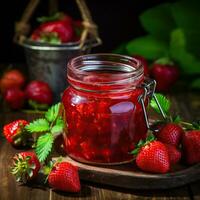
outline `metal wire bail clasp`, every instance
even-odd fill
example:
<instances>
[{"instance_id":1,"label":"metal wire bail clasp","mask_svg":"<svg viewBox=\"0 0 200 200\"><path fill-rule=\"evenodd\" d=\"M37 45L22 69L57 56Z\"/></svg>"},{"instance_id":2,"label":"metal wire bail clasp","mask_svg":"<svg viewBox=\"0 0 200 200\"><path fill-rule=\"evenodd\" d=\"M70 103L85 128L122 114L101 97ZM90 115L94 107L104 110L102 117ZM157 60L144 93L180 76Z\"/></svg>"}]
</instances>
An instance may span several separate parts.
<instances>
[{"instance_id":1,"label":"metal wire bail clasp","mask_svg":"<svg viewBox=\"0 0 200 200\"><path fill-rule=\"evenodd\" d=\"M141 104L144 115L144 117L147 128L151 130L151 127L149 121L148 116L145 105L145 101L148 96L149 99L153 98L155 101L160 111L163 118L166 119L166 116L162 109L162 108L155 94L156 82L157 81L147 78L144 82L141 87L142 88L144 89L144 93L139 96L138 100Z\"/></svg>"}]
</instances>

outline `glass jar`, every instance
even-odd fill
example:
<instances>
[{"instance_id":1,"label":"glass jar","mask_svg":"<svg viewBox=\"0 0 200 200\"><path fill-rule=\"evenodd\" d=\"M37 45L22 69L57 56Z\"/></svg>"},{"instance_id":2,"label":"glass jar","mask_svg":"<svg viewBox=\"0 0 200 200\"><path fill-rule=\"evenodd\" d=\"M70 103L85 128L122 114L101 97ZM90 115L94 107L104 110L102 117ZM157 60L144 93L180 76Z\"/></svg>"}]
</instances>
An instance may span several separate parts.
<instances>
[{"instance_id":1,"label":"glass jar","mask_svg":"<svg viewBox=\"0 0 200 200\"><path fill-rule=\"evenodd\" d=\"M62 99L64 105L68 130L65 142L67 152L70 157L81 162L96 164L117 164L129 162L134 158L130 153L134 148L135 144L141 139L145 139L147 131L144 115L139 98L144 92L144 88L141 87L144 81L143 67L139 61L131 57L111 54L91 54L73 58L68 64L68 70L67 75L70 86L65 90ZM145 100L145 105L148 103Z\"/></svg>"}]
</instances>

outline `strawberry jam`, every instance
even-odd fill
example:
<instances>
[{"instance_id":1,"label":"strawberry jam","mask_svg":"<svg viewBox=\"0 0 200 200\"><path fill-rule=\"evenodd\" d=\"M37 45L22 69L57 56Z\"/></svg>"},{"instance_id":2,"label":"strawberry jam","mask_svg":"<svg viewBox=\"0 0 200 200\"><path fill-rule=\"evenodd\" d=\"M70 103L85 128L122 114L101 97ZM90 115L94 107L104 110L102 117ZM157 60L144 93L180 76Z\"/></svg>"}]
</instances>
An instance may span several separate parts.
<instances>
[{"instance_id":1,"label":"strawberry jam","mask_svg":"<svg viewBox=\"0 0 200 200\"><path fill-rule=\"evenodd\" d=\"M140 86L144 79L143 72L143 66L141 66L140 62L133 58L125 56L109 54L93 54L73 58L68 65L68 81L70 85L64 92L62 99L65 109L68 131L65 143L66 145L66 150L69 156L81 162L97 164L117 164L131 161L133 156L128 153L134 149L134 145L141 139L145 139L147 130L141 105L137 99L143 94L143 90Z\"/></svg>"}]
</instances>

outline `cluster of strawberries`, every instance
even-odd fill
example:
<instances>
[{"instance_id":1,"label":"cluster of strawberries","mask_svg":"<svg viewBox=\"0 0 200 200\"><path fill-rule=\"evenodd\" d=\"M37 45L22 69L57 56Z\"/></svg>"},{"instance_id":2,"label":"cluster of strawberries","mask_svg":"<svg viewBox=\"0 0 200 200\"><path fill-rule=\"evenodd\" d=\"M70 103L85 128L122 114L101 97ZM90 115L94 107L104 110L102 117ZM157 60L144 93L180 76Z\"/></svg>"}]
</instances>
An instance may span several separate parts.
<instances>
[{"instance_id":1,"label":"cluster of strawberries","mask_svg":"<svg viewBox=\"0 0 200 200\"><path fill-rule=\"evenodd\" d=\"M36 108L46 108L50 105L52 104L53 96L52 91L48 84L42 81L35 80L30 82L29 81L26 85L26 78L22 72L17 69L12 69L5 71L1 77L0 78L0 94L2 94L3 99L10 108L15 110L23 108L26 102L27 101L31 107Z\"/></svg>"},{"instance_id":2,"label":"cluster of strawberries","mask_svg":"<svg viewBox=\"0 0 200 200\"><path fill-rule=\"evenodd\" d=\"M142 170L147 172L160 173L167 173L171 169L172 169L174 165L180 162L181 160L189 165L195 164L200 162L200 150L199 152L200 144L200 130L192 130L185 132L180 125L173 123L168 123L164 125L163 124L158 127L159 131L157 131L153 134L148 137L145 142L140 142L132 153L136 155L136 163L138 167Z\"/></svg>"},{"instance_id":3,"label":"cluster of strawberries","mask_svg":"<svg viewBox=\"0 0 200 200\"><path fill-rule=\"evenodd\" d=\"M78 168L67 162L61 161L49 162L47 166L44 163L40 162L35 152L29 151L25 151L27 152L22 152L15 155L12 160L11 172L15 176L17 181L25 183L32 180L37 178L40 172L47 176L47 179L50 187L58 190L70 192L80 192L80 181L78 172ZM26 141L26 146L27 144L28 138L30 134L27 134L25 127L30 123L25 120L16 120L4 126L3 133L8 142L15 147L24 146Z\"/></svg>"}]
</instances>

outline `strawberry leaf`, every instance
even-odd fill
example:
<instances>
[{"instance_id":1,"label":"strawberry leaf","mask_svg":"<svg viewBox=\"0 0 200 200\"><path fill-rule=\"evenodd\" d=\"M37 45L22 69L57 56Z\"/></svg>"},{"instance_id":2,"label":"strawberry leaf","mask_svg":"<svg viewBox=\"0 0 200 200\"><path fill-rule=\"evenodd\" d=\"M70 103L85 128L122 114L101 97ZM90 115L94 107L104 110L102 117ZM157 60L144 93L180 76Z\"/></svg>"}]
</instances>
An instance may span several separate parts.
<instances>
[{"instance_id":1,"label":"strawberry leaf","mask_svg":"<svg viewBox=\"0 0 200 200\"><path fill-rule=\"evenodd\" d=\"M148 36L139 37L133 40L132 40L127 44L126 49L129 55L131 55L135 54L143 56L147 59L152 60L158 59L158 58L166 56L168 53L168 48L167 44L163 41L158 39L157 38L150 35L146 35Z\"/></svg>"},{"instance_id":2,"label":"strawberry leaf","mask_svg":"<svg viewBox=\"0 0 200 200\"><path fill-rule=\"evenodd\" d=\"M40 132L49 131L50 128L49 125L48 121L46 119L40 118L42 119L38 119L32 122L28 125L25 126L27 127L25 127L27 131L32 132L30 133L36 132Z\"/></svg>"},{"instance_id":3,"label":"strawberry leaf","mask_svg":"<svg viewBox=\"0 0 200 200\"><path fill-rule=\"evenodd\" d=\"M171 104L169 100L163 95L158 93L155 94L155 95L163 111L166 115L168 115ZM156 112L160 114L161 113L157 104L154 98L152 98L150 104L150 105Z\"/></svg>"},{"instance_id":4,"label":"strawberry leaf","mask_svg":"<svg viewBox=\"0 0 200 200\"><path fill-rule=\"evenodd\" d=\"M45 161L48 156L50 153L51 152L54 140L53 135L51 133L47 133L39 137L37 141L36 148L35 150L39 160L41 162Z\"/></svg>"},{"instance_id":5,"label":"strawberry leaf","mask_svg":"<svg viewBox=\"0 0 200 200\"><path fill-rule=\"evenodd\" d=\"M192 123L193 126L195 130L200 130L200 120L198 121L196 121Z\"/></svg>"},{"instance_id":6,"label":"strawberry leaf","mask_svg":"<svg viewBox=\"0 0 200 200\"><path fill-rule=\"evenodd\" d=\"M56 124L52 127L51 132L53 134L55 134L62 133L64 128L64 122L60 116L56 121Z\"/></svg>"},{"instance_id":7,"label":"strawberry leaf","mask_svg":"<svg viewBox=\"0 0 200 200\"><path fill-rule=\"evenodd\" d=\"M49 122L53 122L58 116L59 111L61 103L57 103L59 104L56 104L50 107L47 112L46 111L45 117Z\"/></svg>"},{"instance_id":8,"label":"strawberry leaf","mask_svg":"<svg viewBox=\"0 0 200 200\"><path fill-rule=\"evenodd\" d=\"M146 31L157 38L159 38L168 41L169 39L169 35L170 33L176 26L175 22L171 14L171 4L167 3L164 3L149 9L141 14L140 16L140 20L143 27Z\"/></svg>"},{"instance_id":9,"label":"strawberry leaf","mask_svg":"<svg viewBox=\"0 0 200 200\"><path fill-rule=\"evenodd\" d=\"M176 123L180 123L181 122L181 118L178 114L177 116L173 117L173 122Z\"/></svg>"},{"instance_id":10,"label":"strawberry leaf","mask_svg":"<svg viewBox=\"0 0 200 200\"><path fill-rule=\"evenodd\" d=\"M38 22L43 23L53 21L59 20L62 16L63 14L59 12L56 13L50 16L46 16L38 17L37 20Z\"/></svg>"},{"instance_id":11,"label":"strawberry leaf","mask_svg":"<svg viewBox=\"0 0 200 200\"><path fill-rule=\"evenodd\" d=\"M136 155L139 153L139 148L134 149L132 152L131 150L131 154Z\"/></svg>"}]
</instances>

